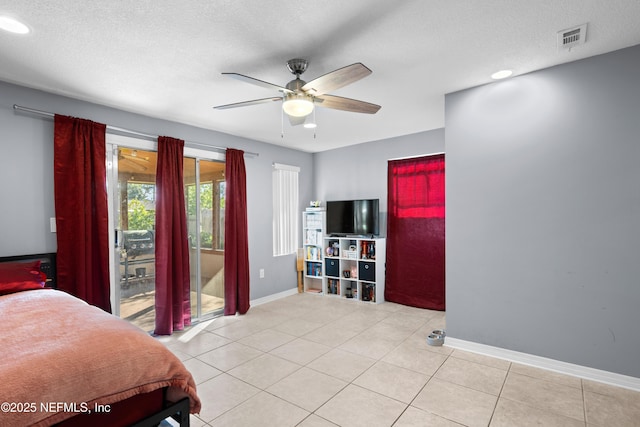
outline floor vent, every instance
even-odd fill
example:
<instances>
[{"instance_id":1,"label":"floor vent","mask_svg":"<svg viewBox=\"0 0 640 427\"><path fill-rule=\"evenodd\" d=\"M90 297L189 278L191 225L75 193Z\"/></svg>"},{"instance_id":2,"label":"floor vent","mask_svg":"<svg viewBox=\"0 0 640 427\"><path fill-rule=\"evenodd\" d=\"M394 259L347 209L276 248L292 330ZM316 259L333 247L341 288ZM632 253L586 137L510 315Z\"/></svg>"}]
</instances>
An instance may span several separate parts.
<instances>
[{"instance_id":1,"label":"floor vent","mask_svg":"<svg viewBox=\"0 0 640 427\"><path fill-rule=\"evenodd\" d=\"M575 46L579 45L584 44L586 40L587 24L584 24L576 27L563 30L557 33L557 41L559 50L569 50Z\"/></svg>"}]
</instances>

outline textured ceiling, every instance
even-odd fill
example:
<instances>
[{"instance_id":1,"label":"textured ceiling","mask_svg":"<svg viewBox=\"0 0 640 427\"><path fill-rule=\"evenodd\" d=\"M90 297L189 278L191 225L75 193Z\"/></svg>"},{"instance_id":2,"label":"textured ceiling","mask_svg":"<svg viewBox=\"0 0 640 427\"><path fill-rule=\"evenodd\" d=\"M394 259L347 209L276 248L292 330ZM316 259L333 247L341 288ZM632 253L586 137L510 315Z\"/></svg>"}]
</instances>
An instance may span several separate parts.
<instances>
[{"instance_id":1,"label":"textured ceiling","mask_svg":"<svg viewBox=\"0 0 640 427\"><path fill-rule=\"evenodd\" d=\"M417 0L394 1L350 0L280 0L102 1L68 0L63 1L0 0L0 13L18 17L32 29L31 35L19 36L0 31L0 80L11 82L109 106L311 152L444 127L444 94L491 82L490 73L505 68L513 69L516 75L638 44L640 40L640 0L463 0L451 1ZM309 67L303 77L306 81L355 62L363 62L374 74L331 94L372 102L383 106L375 116L317 108L316 138L312 130L291 127L285 119L283 138L280 102L227 110L213 110L212 106L279 95L269 90L220 75L224 72L236 72L283 86L293 77L286 68L286 60L298 57L309 59ZM556 49L556 32L588 22L587 43L566 52Z\"/></svg>"}]
</instances>

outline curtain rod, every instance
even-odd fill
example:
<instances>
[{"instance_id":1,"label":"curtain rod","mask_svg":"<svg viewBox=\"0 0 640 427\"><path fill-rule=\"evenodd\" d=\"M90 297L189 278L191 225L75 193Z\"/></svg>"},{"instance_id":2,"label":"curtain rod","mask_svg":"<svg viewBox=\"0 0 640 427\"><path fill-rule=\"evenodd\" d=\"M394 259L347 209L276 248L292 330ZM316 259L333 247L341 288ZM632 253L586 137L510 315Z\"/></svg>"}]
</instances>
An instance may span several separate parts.
<instances>
[{"instance_id":1,"label":"curtain rod","mask_svg":"<svg viewBox=\"0 0 640 427\"><path fill-rule=\"evenodd\" d=\"M114 126L106 125L106 129L112 133L122 133L152 140L157 140L158 136L144 133ZM43 111L21 106L14 104L12 109L53 118L56 114L49 112ZM185 145L194 146L224 151L228 148L199 143L195 142L185 141ZM244 154L250 157L258 157L259 153L245 151Z\"/></svg>"},{"instance_id":2,"label":"curtain rod","mask_svg":"<svg viewBox=\"0 0 640 427\"><path fill-rule=\"evenodd\" d=\"M397 158L387 159L387 161L404 160L423 157L433 156L445 154L445 155L447 154L443 151L444 152L439 152L424 154L414 155L405 157L401 157Z\"/></svg>"}]
</instances>

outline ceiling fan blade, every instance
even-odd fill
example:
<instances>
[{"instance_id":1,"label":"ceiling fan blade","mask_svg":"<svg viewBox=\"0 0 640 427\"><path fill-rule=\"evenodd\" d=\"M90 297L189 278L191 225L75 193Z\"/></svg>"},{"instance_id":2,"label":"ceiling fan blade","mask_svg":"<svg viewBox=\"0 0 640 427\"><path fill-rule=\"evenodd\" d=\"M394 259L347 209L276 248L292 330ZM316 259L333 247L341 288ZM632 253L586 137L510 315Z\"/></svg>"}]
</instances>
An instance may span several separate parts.
<instances>
[{"instance_id":1,"label":"ceiling fan blade","mask_svg":"<svg viewBox=\"0 0 640 427\"><path fill-rule=\"evenodd\" d=\"M255 105L275 101L280 101L283 99L280 97L271 97L269 98L258 99L254 100L222 105L212 107L215 109L227 109L241 107Z\"/></svg>"},{"instance_id":2,"label":"ceiling fan blade","mask_svg":"<svg viewBox=\"0 0 640 427\"><path fill-rule=\"evenodd\" d=\"M334 109L369 114L375 114L382 106L358 100L331 95L315 96L315 102L317 106Z\"/></svg>"},{"instance_id":3,"label":"ceiling fan blade","mask_svg":"<svg viewBox=\"0 0 640 427\"><path fill-rule=\"evenodd\" d=\"M262 87L269 89L275 89L284 93L292 93L292 91L284 87L254 78L240 74L236 73L222 73L222 74L238 80L242 81Z\"/></svg>"},{"instance_id":4,"label":"ceiling fan blade","mask_svg":"<svg viewBox=\"0 0 640 427\"><path fill-rule=\"evenodd\" d=\"M292 126L296 126L304 124L308 116L296 117L288 115L289 121L291 125Z\"/></svg>"},{"instance_id":5,"label":"ceiling fan blade","mask_svg":"<svg viewBox=\"0 0 640 427\"><path fill-rule=\"evenodd\" d=\"M301 89L305 92L315 96L322 95L340 88L357 81L367 76L373 72L361 63L355 63L350 65L333 71L319 77L305 84Z\"/></svg>"}]
</instances>

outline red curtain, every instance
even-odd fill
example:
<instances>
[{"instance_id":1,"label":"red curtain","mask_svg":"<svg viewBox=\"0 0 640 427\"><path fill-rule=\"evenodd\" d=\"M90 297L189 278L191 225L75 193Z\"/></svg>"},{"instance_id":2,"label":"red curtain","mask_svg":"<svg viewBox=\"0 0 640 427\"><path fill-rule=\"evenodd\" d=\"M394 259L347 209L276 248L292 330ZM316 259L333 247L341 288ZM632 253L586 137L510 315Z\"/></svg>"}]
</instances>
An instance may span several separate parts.
<instances>
[{"instance_id":1,"label":"red curtain","mask_svg":"<svg viewBox=\"0 0 640 427\"><path fill-rule=\"evenodd\" d=\"M110 298L109 269L108 220L106 180L106 125L87 120L55 115L54 122L54 191L57 237L57 278L58 288L76 296L106 311L111 312Z\"/></svg>"},{"instance_id":2,"label":"red curtain","mask_svg":"<svg viewBox=\"0 0 640 427\"><path fill-rule=\"evenodd\" d=\"M225 173L226 181L225 208L225 251L224 266L225 300L224 315L233 315L237 312L244 315L250 308L249 281L248 243L247 220L246 183L246 175L243 150L227 149Z\"/></svg>"},{"instance_id":3,"label":"red curtain","mask_svg":"<svg viewBox=\"0 0 640 427\"><path fill-rule=\"evenodd\" d=\"M189 254L186 214L183 180L183 140L159 136L158 141L158 155L156 177L156 201L155 258L156 280L155 308L156 312L155 323L155 335L169 335L175 330L182 330L191 324Z\"/></svg>"},{"instance_id":4,"label":"red curtain","mask_svg":"<svg viewBox=\"0 0 640 427\"><path fill-rule=\"evenodd\" d=\"M445 310L445 163L444 154L431 156L391 161L388 164L388 210L385 300L412 306L437 310Z\"/></svg>"}]
</instances>

